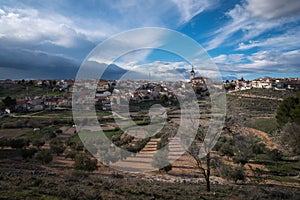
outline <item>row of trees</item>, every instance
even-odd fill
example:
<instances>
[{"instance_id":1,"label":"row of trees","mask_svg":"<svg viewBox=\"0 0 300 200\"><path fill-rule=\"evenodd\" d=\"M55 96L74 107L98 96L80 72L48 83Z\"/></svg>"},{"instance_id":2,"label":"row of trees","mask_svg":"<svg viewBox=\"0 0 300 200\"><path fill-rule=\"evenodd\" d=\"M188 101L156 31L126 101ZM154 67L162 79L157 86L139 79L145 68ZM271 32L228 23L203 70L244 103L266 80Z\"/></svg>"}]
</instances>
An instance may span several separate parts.
<instances>
[{"instance_id":1,"label":"row of trees","mask_svg":"<svg viewBox=\"0 0 300 200\"><path fill-rule=\"evenodd\" d=\"M2 100L3 105L5 105L2 107L7 108L11 110L15 110L16 103L16 99L14 99L9 96L7 97L6 98Z\"/></svg>"},{"instance_id":2,"label":"row of trees","mask_svg":"<svg viewBox=\"0 0 300 200\"><path fill-rule=\"evenodd\" d=\"M281 102L277 111L276 119L279 126L280 131L279 131L281 139L285 145L287 145L289 149L291 154L295 155L299 155L300 153L300 120L300 92L299 92L296 97L290 97L286 98L283 102Z\"/></svg>"},{"instance_id":3,"label":"row of trees","mask_svg":"<svg viewBox=\"0 0 300 200\"><path fill-rule=\"evenodd\" d=\"M97 169L97 160L93 158L87 151L84 151L84 146L80 141L74 142L70 140L63 141L63 140L56 138L52 139L49 143L51 149L42 149L41 147L45 145L45 140L41 139L35 139L31 141L25 138L18 138L14 139L0 139L0 146L2 149L8 147L15 149L20 151L21 155L24 159L31 159L33 158L43 164L49 164L53 159L53 154L60 155L65 154L65 158L70 158L75 161L74 166L75 170L80 170L93 171Z\"/></svg>"}]
</instances>

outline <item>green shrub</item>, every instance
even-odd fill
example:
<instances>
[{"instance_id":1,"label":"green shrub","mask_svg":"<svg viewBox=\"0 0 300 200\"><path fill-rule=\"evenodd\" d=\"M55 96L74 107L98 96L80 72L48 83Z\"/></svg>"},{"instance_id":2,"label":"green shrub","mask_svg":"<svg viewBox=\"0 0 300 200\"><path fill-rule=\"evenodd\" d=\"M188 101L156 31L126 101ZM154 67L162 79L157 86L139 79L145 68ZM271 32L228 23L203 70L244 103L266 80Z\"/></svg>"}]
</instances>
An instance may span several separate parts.
<instances>
[{"instance_id":1,"label":"green shrub","mask_svg":"<svg viewBox=\"0 0 300 200\"><path fill-rule=\"evenodd\" d=\"M227 165L223 165L220 170L221 172L222 177L223 177L229 180L233 180L236 184L239 180L243 182L246 180L246 176L244 170L244 168L242 166L234 167Z\"/></svg>"},{"instance_id":2,"label":"green shrub","mask_svg":"<svg viewBox=\"0 0 300 200\"><path fill-rule=\"evenodd\" d=\"M36 139L32 141L32 145L38 148L39 150L41 146L42 147L45 143L45 141L41 139Z\"/></svg>"},{"instance_id":3,"label":"green shrub","mask_svg":"<svg viewBox=\"0 0 300 200\"><path fill-rule=\"evenodd\" d=\"M29 140L22 138L18 138L20 139L11 139L9 142L11 147L17 149L21 149L27 147L25 146L29 146Z\"/></svg>"},{"instance_id":4,"label":"green shrub","mask_svg":"<svg viewBox=\"0 0 300 200\"><path fill-rule=\"evenodd\" d=\"M244 173L244 168L240 166L241 167L237 167L232 170L230 174L231 179L234 180L234 181L236 184L238 180L239 180L243 182L246 180L245 171Z\"/></svg>"},{"instance_id":5,"label":"green shrub","mask_svg":"<svg viewBox=\"0 0 300 200\"><path fill-rule=\"evenodd\" d=\"M57 154L58 156L64 152L66 148L64 145L64 142L60 140L56 139L52 139L54 140L51 140L50 144L50 148L52 152Z\"/></svg>"},{"instance_id":6,"label":"green shrub","mask_svg":"<svg viewBox=\"0 0 300 200\"><path fill-rule=\"evenodd\" d=\"M146 138L144 139L139 140L134 144L136 145L127 145L125 146L126 150L131 152L133 153L137 153L143 149L150 140L152 138Z\"/></svg>"},{"instance_id":7,"label":"green shrub","mask_svg":"<svg viewBox=\"0 0 300 200\"><path fill-rule=\"evenodd\" d=\"M7 139L0 139L0 147L2 148L10 146L10 141Z\"/></svg>"},{"instance_id":8,"label":"green shrub","mask_svg":"<svg viewBox=\"0 0 300 200\"><path fill-rule=\"evenodd\" d=\"M270 151L269 152L269 156L272 160L277 161L278 161L282 160L282 156L283 156L281 152L282 151L276 150L278 149L274 149Z\"/></svg>"},{"instance_id":9,"label":"green shrub","mask_svg":"<svg viewBox=\"0 0 300 200\"><path fill-rule=\"evenodd\" d=\"M220 155L223 156L231 157L234 156L234 150L232 145L227 142L223 144L219 150Z\"/></svg>"},{"instance_id":10,"label":"green shrub","mask_svg":"<svg viewBox=\"0 0 300 200\"><path fill-rule=\"evenodd\" d=\"M65 158L72 158L70 159L74 160L76 156L76 152L73 150L69 151L68 150L65 154Z\"/></svg>"},{"instance_id":11,"label":"green shrub","mask_svg":"<svg viewBox=\"0 0 300 200\"><path fill-rule=\"evenodd\" d=\"M64 132L60 129L59 129L54 132L57 134L62 134Z\"/></svg>"},{"instance_id":12,"label":"green shrub","mask_svg":"<svg viewBox=\"0 0 300 200\"><path fill-rule=\"evenodd\" d=\"M237 155L233 157L233 162L237 164L246 165L244 164L248 163L249 160L242 155L241 154L237 154Z\"/></svg>"},{"instance_id":13,"label":"green shrub","mask_svg":"<svg viewBox=\"0 0 300 200\"><path fill-rule=\"evenodd\" d=\"M253 153L257 155L258 154L262 154L266 152L266 145L263 143L257 143L253 145Z\"/></svg>"},{"instance_id":14,"label":"green shrub","mask_svg":"<svg viewBox=\"0 0 300 200\"><path fill-rule=\"evenodd\" d=\"M21 150L21 154L24 159L32 158L33 157L36 152L37 154L37 149L33 148L29 148L31 149L23 149Z\"/></svg>"},{"instance_id":15,"label":"green shrub","mask_svg":"<svg viewBox=\"0 0 300 200\"><path fill-rule=\"evenodd\" d=\"M168 172L172 170L172 166L173 165L169 164L168 165L159 169L161 171Z\"/></svg>"},{"instance_id":16,"label":"green shrub","mask_svg":"<svg viewBox=\"0 0 300 200\"><path fill-rule=\"evenodd\" d=\"M93 159L88 156L84 154L77 154L75 158L74 168L77 170L92 171L96 170L98 168L97 164L97 160L95 159Z\"/></svg>"},{"instance_id":17,"label":"green shrub","mask_svg":"<svg viewBox=\"0 0 300 200\"><path fill-rule=\"evenodd\" d=\"M294 155L299 155L300 153L300 144L299 146L300 140L300 125L299 125L295 123L288 123L284 125L280 133L281 138L287 146L290 151L289 152ZM300 118L300 113L299 115L299 120Z\"/></svg>"},{"instance_id":18,"label":"green shrub","mask_svg":"<svg viewBox=\"0 0 300 200\"><path fill-rule=\"evenodd\" d=\"M83 151L84 147L84 146L81 141L76 141L78 142L72 141L67 141L66 144L68 146L73 150L78 151Z\"/></svg>"},{"instance_id":19,"label":"green shrub","mask_svg":"<svg viewBox=\"0 0 300 200\"><path fill-rule=\"evenodd\" d=\"M43 164L47 164L51 162L53 159L53 155L52 157L51 151L47 150L44 150L37 152L34 156L35 159Z\"/></svg>"}]
</instances>

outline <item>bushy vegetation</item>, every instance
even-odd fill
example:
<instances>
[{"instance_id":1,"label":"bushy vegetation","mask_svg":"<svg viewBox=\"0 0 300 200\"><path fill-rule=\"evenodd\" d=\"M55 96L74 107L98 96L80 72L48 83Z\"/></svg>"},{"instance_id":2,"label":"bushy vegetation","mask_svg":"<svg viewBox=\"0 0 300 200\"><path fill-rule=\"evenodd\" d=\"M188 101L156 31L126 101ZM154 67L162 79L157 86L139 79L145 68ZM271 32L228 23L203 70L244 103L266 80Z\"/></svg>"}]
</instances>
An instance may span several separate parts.
<instances>
[{"instance_id":1,"label":"bushy vegetation","mask_svg":"<svg viewBox=\"0 0 300 200\"><path fill-rule=\"evenodd\" d=\"M285 99L284 100L284 101L280 103L279 108L278 107L276 118L279 125L281 127L288 123L295 123L300 125L300 93L298 93L297 97L289 97Z\"/></svg>"},{"instance_id":2,"label":"bushy vegetation","mask_svg":"<svg viewBox=\"0 0 300 200\"><path fill-rule=\"evenodd\" d=\"M28 139L22 138L18 138L16 139L9 139L7 144L5 145L9 145L12 148L18 149L22 149L28 146L29 146L30 141Z\"/></svg>"},{"instance_id":3,"label":"bushy vegetation","mask_svg":"<svg viewBox=\"0 0 300 200\"><path fill-rule=\"evenodd\" d=\"M55 138L54 140L53 138L50 142L50 148L51 152L56 153L58 156L64 152L66 148L63 141L60 140Z\"/></svg>"},{"instance_id":4,"label":"bushy vegetation","mask_svg":"<svg viewBox=\"0 0 300 200\"><path fill-rule=\"evenodd\" d=\"M45 144L45 140L43 139L35 139L32 141L32 145L38 148L39 149Z\"/></svg>"},{"instance_id":5,"label":"bushy vegetation","mask_svg":"<svg viewBox=\"0 0 300 200\"><path fill-rule=\"evenodd\" d=\"M243 166L232 166L226 165L224 164L220 169L221 175L225 178L229 180L233 180L236 184L238 181L245 182L246 178L245 170Z\"/></svg>"},{"instance_id":6,"label":"bushy vegetation","mask_svg":"<svg viewBox=\"0 0 300 200\"><path fill-rule=\"evenodd\" d=\"M126 145L123 147L128 151L133 153L137 153L141 151L146 145L150 140L152 138L143 138L145 139L140 139L136 141L135 142L134 144Z\"/></svg>"},{"instance_id":7,"label":"bushy vegetation","mask_svg":"<svg viewBox=\"0 0 300 200\"><path fill-rule=\"evenodd\" d=\"M66 152L65 153L65 158L69 158L73 160L75 160L75 159L77 152L73 150L71 150Z\"/></svg>"},{"instance_id":8,"label":"bushy vegetation","mask_svg":"<svg viewBox=\"0 0 300 200\"><path fill-rule=\"evenodd\" d=\"M43 164L47 164L51 162L53 159L53 155L52 157L51 151L47 150L42 150L38 152L34 155L34 157L35 159Z\"/></svg>"},{"instance_id":9,"label":"bushy vegetation","mask_svg":"<svg viewBox=\"0 0 300 200\"><path fill-rule=\"evenodd\" d=\"M22 149L21 152L22 157L25 159L33 158L33 157L38 151L38 150L34 148L31 148L27 149Z\"/></svg>"},{"instance_id":10,"label":"bushy vegetation","mask_svg":"<svg viewBox=\"0 0 300 200\"><path fill-rule=\"evenodd\" d=\"M115 145L120 147L128 145L133 141L134 137L126 133L125 133L121 135L116 135L112 136L111 140Z\"/></svg>"},{"instance_id":11,"label":"bushy vegetation","mask_svg":"<svg viewBox=\"0 0 300 200\"><path fill-rule=\"evenodd\" d=\"M97 164L97 160L92 158L86 154L80 153L75 156L75 160L74 167L76 170L93 171L97 169L98 168Z\"/></svg>"},{"instance_id":12,"label":"bushy vegetation","mask_svg":"<svg viewBox=\"0 0 300 200\"><path fill-rule=\"evenodd\" d=\"M300 150L299 144L300 142L300 93L295 97L289 97L285 99L284 100L280 105L277 112L276 118L280 128L281 128L280 135L283 142L289 148L291 153L299 156Z\"/></svg>"},{"instance_id":13,"label":"bushy vegetation","mask_svg":"<svg viewBox=\"0 0 300 200\"><path fill-rule=\"evenodd\" d=\"M284 125L281 131L281 138L283 143L288 145L288 147L290 151L293 155L299 155L300 153L300 125L295 123L288 123Z\"/></svg>"}]
</instances>

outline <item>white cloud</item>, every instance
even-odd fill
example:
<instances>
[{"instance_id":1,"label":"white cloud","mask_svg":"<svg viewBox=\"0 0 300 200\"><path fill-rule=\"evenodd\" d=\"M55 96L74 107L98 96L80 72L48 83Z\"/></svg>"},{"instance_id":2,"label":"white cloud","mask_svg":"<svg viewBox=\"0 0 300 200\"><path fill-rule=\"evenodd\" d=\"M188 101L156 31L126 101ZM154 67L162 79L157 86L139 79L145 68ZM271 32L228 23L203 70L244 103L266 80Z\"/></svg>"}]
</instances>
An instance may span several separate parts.
<instances>
[{"instance_id":1,"label":"white cloud","mask_svg":"<svg viewBox=\"0 0 300 200\"><path fill-rule=\"evenodd\" d=\"M260 40L256 40L252 41L252 40L246 43L240 43L237 49L238 50L247 50L256 47L270 48L274 48L284 50L288 50L298 48L300 45L299 34L300 28L294 28L290 30L289 30L285 33L280 35L271 37L266 39Z\"/></svg>"},{"instance_id":2,"label":"white cloud","mask_svg":"<svg viewBox=\"0 0 300 200\"><path fill-rule=\"evenodd\" d=\"M5 14L4 10L0 9L0 15L4 15Z\"/></svg>"},{"instance_id":3,"label":"white cloud","mask_svg":"<svg viewBox=\"0 0 300 200\"><path fill-rule=\"evenodd\" d=\"M140 63L145 61L148 56L153 51L150 49L141 49L136 51L130 52L122 56L113 62L116 64L123 67L124 68L128 70L131 70L131 68L140 62Z\"/></svg>"},{"instance_id":4,"label":"white cloud","mask_svg":"<svg viewBox=\"0 0 300 200\"><path fill-rule=\"evenodd\" d=\"M145 28L136 30L124 32L113 37L97 46L90 55L88 59L90 61L94 61L100 63L104 63L109 64L112 62L117 62L119 65L131 67L134 63L132 61L143 62L152 51L154 49L159 48L166 43L166 39L171 37L172 32L166 31L165 29L155 28L157 29L149 28ZM131 65L127 65L130 61Z\"/></svg>"},{"instance_id":5,"label":"white cloud","mask_svg":"<svg viewBox=\"0 0 300 200\"><path fill-rule=\"evenodd\" d=\"M223 63L227 62L227 55L223 54L222 54L218 56L213 58L213 62L218 63Z\"/></svg>"},{"instance_id":6,"label":"white cloud","mask_svg":"<svg viewBox=\"0 0 300 200\"><path fill-rule=\"evenodd\" d=\"M37 10L29 8L23 9L18 9L6 8L6 10L1 10L2 14L0 16L0 38L10 39L19 42L30 42L43 44L48 43L59 46L66 47L71 47L75 46L78 39L92 40L96 38L102 38L107 37L107 33L99 31L87 30L81 28L76 26L74 22L70 19L61 15L53 13L47 13L47 15Z\"/></svg>"},{"instance_id":7,"label":"white cloud","mask_svg":"<svg viewBox=\"0 0 300 200\"><path fill-rule=\"evenodd\" d=\"M299 68L300 54L300 50L295 50L291 51L284 52L272 51L262 51L255 53L250 56L248 56L248 59L254 63L268 63L273 64L284 65L287 67L294 67L292 66Z\"/></svg>"},{"instance_id":8,"label":"white cloud","mask_svg":"<svg viewBox=\"0 0 300 200\"><path fill-rule=\"evenodd\" d=\"M252 77L256 74L259 75L264 74L264 75L288 77L291 76L297 77L300 73L299 59L300 57L300 50L287 51L283 52L277 51L268 51L264 50L253 53L248 56L244 55L239 55L237 54L237 57L241 57L241 62L235 62L229 59L236 56L236 55L232 56L233 55L225 55L223 54L214 58L213 59L218 66L222 74L239 74L239 78L243 75L245 77Z\"/></svg>"},{"instance_id":9,"label":"white cloud","mask_svg":"<svg viewBox=\"0 0 300 200\"><path fill-rule=\"evenodd\" d=\"M139 63L129 65L124 63L117 63L120 67L124 68L129 71L129 72L126 78L131 77L129 78L136 79L148 79L150 74L152 80L165 80L171 81L180 80L184 80L189 77L189 72L191 69L191 65L188 63L183 61L181 62L167 62L157 61L153 61L148 63L138 64ZM119 65L119 64L123 64L124 65Z\"/></svg>"},{"instance_id":10,"label":"white cloud","mask_svg":"<svg viewBox=\"0 0 300 200\"><path fill-rule=\"evenodd\" d=\"M229 60L235 63L242 62L244 59L244 54L230 54L229 56Z\"/></svg>"},{"instance_id":11,"label":"white cloud","mask_svg":"<svg viewBox=\"0 0 300 200\"><path fill-rule=\"evenodd\" d=\"M219 46L236 32L247 27L250 23L249 19L250 15L247 11L246 13L245 10L242 6L236 4L235 8L226 13L226 14L231 20L231 22L215 31L214 33L215 37L211 41L210 40L206 46L206 49L209 50L216 48Z\"/></svg>"},{"instance_id":12,"label":"white cloud","mask_svg":"<svg viewBox=\"0 0 300 200\"><path fill-rule=\"evenodd\" d=\"M217 63L218 64L222 63L223 64L236 63L234 64L241 62L243 62L245 59L245 55L243 54L230 54L228 55L222 54L216 57L212 58L213 62Z\"/></svg>"},{"instance_id":13,"label":"white cloud","mask_svg":"<svg viewBox=\"0 0 300 200\"><path fill-rule=\"evenodd\" d=\"M191 20L192 18L205 10L209 9L215 6L218 2L219 1L213 0L172 0L176 5L178 9L181 16L180 22L183 23L185 23Z\"/></svg>"},{"instance_id":14,"label":"white cloud","mask_svg":"<svg viewBox=\"0 0 300 200\"><path fill-rule=\"evenodd\" d=\"M230 20L226 25L216 30L213 34L214 38L206 44L206 49L209 50L214 49L218 47L226 42L228 44L233 45L237 43L241 43L251 41L252 39L262 35L268 31L272 30L279 29L285 25L300 19L300 16L296 17L284 17L271 19L267 19L259 16L253 15L252 10L249 10L249 5L253 5L249 3L248 5L244 4L240 5L237 4L234 8L226 13ZM241 36L232 38L233 35L238 33ZM253 43L248 46L249 47L257 45ZM243 46L239 49L241 50L246 47Z\"/></svg>"},{"instance_id":15,"label":"white cloud","mask_svg":"<svg viewBox=\"0 0 300 200\"><path fill-rule=\"evenodd\" d=\"M72 41L70 35L68 36L65 34L70 30L62 24L70 23L63 18L57 16L56 22L48 19L39 18L36 10L29 9L27 10L11 10L0 16L0 27L2 27L0 31L2 38L4 37L8 39L13 39L17 41L37 41L43 38L54 44L64 46L72 46Z\"/></svg>"},{"instance_id":16,"label":"white cloud","mask_svg":"<svg viewBox=\"0 0 300 200\"><path fill-rule=\"evenodd\" d=\"M283 52L273 51L261 51L254 53L246 58L250 61L246 64L240 64L234 65L234 71L240 72L244 72L246 71L256 73L254 72L259 72L286 73L293 73L297 76L300 72L299 64L300 50L296 50L292 51Z\"/></svg>"},{"instance_id":17,"label":"white cloud","mask_svg":"<svg viewBox=\"0 0 300 200\"><path fill-rule=\"evenodd\" d=\"M17 4L11 7L4 7L0 9L0 38L10 39L16 42L31 42L43 44L51 44L64 47L72 47L76 45L79 39L87 40L93 42L98 42L116 33L133 28L149 26L175 27L190 20L194 16L216 4L217 0L211 1L205 0L197 1L193 0L181 1L176 0L160 1L147 1L147 3L138 3L133 0L121 0L116 3L107 3L103 2L103 7L98 9L103 17L93 19L93 20L78 16L73 18L69 17L69 13L61 14L58 13L65 13L61 10L51 8L47 11L39 9L30 8L22 3ZM112 12L106 16L102 14L108 12Z\"/></svg>"},{"instance_id":18,"label":"white cloud","mask_svg":"<svg viewBox=\"0 0 300 200\"><path fill-rule=\"evenodd\" d=\"M279 18L283 17L287 17L295 15L299 15L300 11L300 1L298 0L247 0L248 5L246 7L252 14L254 16L263 17L269 19Z\"/></svg>"}]
</instances>

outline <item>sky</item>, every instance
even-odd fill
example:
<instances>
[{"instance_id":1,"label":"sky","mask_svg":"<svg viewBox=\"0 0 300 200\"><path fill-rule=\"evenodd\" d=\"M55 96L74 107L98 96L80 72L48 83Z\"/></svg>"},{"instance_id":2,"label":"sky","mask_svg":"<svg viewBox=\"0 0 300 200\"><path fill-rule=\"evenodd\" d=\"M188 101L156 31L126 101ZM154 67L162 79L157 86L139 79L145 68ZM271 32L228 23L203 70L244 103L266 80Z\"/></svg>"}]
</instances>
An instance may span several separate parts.
<instances>
[{"instance_id":1,"label":"sky","mask_svg":"<svg viewBox=\"0 0 300 200\"><path fill-rule=\"evenodd\" d=\"M0 79L52 79L75 78L78 68L93 49L99 44L114 35L134 28L153 27L160 27L175 30L190 37L199 43L207 52L213 62L217 65L224 80L240 78L251 79L267 76L274 77L300 77L300 0L233 0L229 1L221 0L143 0L87 0L83 1L61 0L42 1L38 0L1 0L0 5ZM188 75L191 66L182 59L160 51L141 50L124 56L116 61L117 65L127 70L137 69L141 66L171 66ZM195 66L201 68L204 66Z\"/></svg>"}]
</instances>

